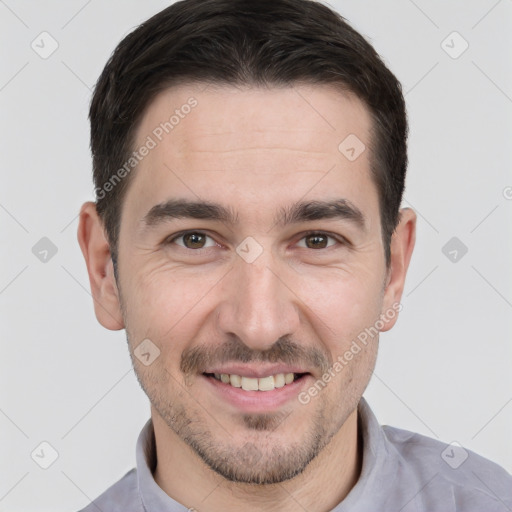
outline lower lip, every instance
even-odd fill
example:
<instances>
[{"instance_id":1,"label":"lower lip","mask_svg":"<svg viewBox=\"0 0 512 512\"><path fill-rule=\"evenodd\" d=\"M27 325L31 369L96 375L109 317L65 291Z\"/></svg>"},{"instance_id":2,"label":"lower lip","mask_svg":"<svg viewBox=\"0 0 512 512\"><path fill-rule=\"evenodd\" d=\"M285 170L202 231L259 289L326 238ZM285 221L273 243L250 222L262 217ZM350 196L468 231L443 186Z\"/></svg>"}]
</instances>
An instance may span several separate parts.
<instances>
[{"instance_id":1,"label":"lower lip","mask_svg":"<svg viewBox=\"0 0 512 512\"><path fill-rule=\"evenodd\" d=\"M299 403L297 396L301 390L307 386L312 376L308 374L290 384L284 386L270 391L245 391L241 388L237 388L211 377L202 375L202 377L212 389L226 401L238 409L248 413L267 413L278 409L286 403L294 399Z\"/></svg>"}]
</instances>

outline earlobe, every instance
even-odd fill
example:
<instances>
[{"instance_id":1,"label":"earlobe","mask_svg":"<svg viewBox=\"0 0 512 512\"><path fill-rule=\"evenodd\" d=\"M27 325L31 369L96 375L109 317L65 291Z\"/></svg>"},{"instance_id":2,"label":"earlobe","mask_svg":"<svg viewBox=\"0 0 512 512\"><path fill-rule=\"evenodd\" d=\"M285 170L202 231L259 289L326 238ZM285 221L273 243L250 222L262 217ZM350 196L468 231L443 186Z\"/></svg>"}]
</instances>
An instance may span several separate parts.
<instances>
[{"instance_id":1,"label":"earlobe","mask_svg":"<svg viewBox=\"0 0 512 512\"><path fill-rule=\"evenodd\" d=\"M383 309L381 313L381 317L385 322L385 326L380 330L384 332L391 329L394 325L398 317L397 311L401 310L400 302L403 292L407 272L415 244L416 236L416 213L410 208L402 208L400 211L400 221L393 235L391 242L391 255L390 266L387 279L387 284L384 292Z\"/></svg>"},{"instance_id":2,"label":"earlobe","mask_svg":"<svg viewBox=\"0 0 512 512\"><path fill-rule=\"evenodd\" d=\"M114 276L113 267L109 245L104 233L103 224L96 211L96 206L94 202L87 202L82 205L79 216L79 225L77 235L78 241L86 262L94 305L95 314L101 325L110 330L119 330L124 328L124 324L116 281Z\"/></svg>"}]
</instances>

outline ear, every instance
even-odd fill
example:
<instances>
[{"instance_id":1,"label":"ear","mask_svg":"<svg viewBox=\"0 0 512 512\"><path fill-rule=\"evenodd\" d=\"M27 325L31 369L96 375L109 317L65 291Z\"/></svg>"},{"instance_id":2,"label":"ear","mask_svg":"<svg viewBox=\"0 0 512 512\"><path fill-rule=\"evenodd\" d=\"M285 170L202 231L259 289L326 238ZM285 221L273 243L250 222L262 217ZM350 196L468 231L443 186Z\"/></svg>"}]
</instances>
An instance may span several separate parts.
<instances>
[{"instance_id":1,"label":"ear","mask_svg":"<svg viewBox=\"0 0 512 512\"><path fill-rule=\"evenodd\" d=\"M78 241L86 262L94 305L95 315L101 325L110 330L119 330L124 328L124 324L116 281L114 275L110 247L104 233L103 224L96 211L96 204L92 202L87 202L82 205L79 216L79 225L77 235Z\"/></svg>"},{"instance_id":2,"label":"ear","mask_svg":"<svg viewBox=\"0 0 512 512\"><path fill-rule=\"evenodd\" d=\"M400 221L392 237L390 251L391 249L390 264L387 274L381 317L384 322L384 327L379 331L384 332L390 330L395 324L398 317L398 313L401 309L400 302L404 287L406 275L414 247L416 238L416 213L410 208L402 208L400 211Z\"/></svg>"}]
</instances>

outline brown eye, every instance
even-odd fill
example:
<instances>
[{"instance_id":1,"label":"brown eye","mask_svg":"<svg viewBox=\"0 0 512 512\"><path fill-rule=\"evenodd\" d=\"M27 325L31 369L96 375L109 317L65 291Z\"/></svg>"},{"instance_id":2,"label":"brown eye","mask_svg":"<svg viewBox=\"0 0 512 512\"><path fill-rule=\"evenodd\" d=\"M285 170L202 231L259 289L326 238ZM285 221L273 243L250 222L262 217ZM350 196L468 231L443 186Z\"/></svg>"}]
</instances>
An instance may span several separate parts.
<instances>
[{"instance_id":1,"label":"brown eye","mask_svg":"<svg viewBox=\"0 0 512 512\"><path fill-rule=\"evenodd\" d=\"M215 242L207 235L203 233L199 232L187 232L176 236L169 241L170 244L175 242L179 245L187 249L201 249L213 246L215 246ZM207 243L207 239L211 239L210 245L206 245ZM180 243L176 242L179 240L183 242Z\"/></svg>"},{"instance_id":2,"label":"brown eye","mask_svg":"<svg viewBox=\"0 0 512 512\"><path fill-rule=\"evenodd\" d=\"M327 244L327 237L324 235L310 235L305 239L307 240L306 244L308 248L325 248Z\"/></svg>"},{"instance_id":3,"label":"brown eye","mask_svg":"<svg viewBox=\"0 0 512 512\"><path fill-rule=\"evenodd\" d=\"M305 247L311 249L324 249L333 245L332 243L328 246L328 240L330 239L336 241L333 237L328 235L324 233L310 233L303 237L300 241L305 240Z\"/></svg>"},{"instance_id":4,"label":"brown eye","mask_svg":"<svg viewBox=\"0 0 512 512\"><path fill-rule=\"evenodd\" d=\"M198 248L202 248L205 242L205 236L201 234L195 233L191 233L183 236L184 244L189 248L195 249Z\"/></svg>"}]
</instances>

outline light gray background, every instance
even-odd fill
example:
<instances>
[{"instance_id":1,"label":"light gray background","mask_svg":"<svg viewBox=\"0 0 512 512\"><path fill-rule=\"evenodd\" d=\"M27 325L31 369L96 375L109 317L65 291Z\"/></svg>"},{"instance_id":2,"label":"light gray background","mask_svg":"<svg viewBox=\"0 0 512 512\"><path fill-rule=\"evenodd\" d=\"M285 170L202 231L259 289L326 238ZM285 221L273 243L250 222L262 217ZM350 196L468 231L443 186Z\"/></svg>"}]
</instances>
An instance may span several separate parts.
<instances>
[{"instance_id":1,"label":"light gray background","mask_svg":"<svg viewBox=\"0 0 512 512\"><path fill-rule=\"evenodd\" d=\"M136 436L149 415L149 405L131 369L124 332L108 332L96 322L85 264L76 239L78 209L84 201L93 199L87 114L92 88L113 49L130 30L168 5L169 1L44 1L0 0L0 53L1 157L0 220L1 224L0 309L2 316L0 371L0 511L77 511L133 467ZM512 0L449 1L402 0L334 1L330 3L371 41L403 84L410 118L410 163L404 206L412 206L418 214L417 242L406 283L399 322L391 332L383 334L375 374L365 395L381 423L416 431L449 443L455 441L493 460L512 472L512 375L511 369L512 287L512 143ZM49 442L60 456L46 471L30 457L43 440ZM454 60L440 45L455 30L470 44L468 50ZM46 30L60 45L48 59L41 58L30 46ZM43 264L32 252L33 245L46 236L59 248L57 254ZM454 235L468 247L468 253L454 263L441 250ZM446 42L452 53L461 49L462 40L451 37Z\"/></svg>"}]
</instances>

